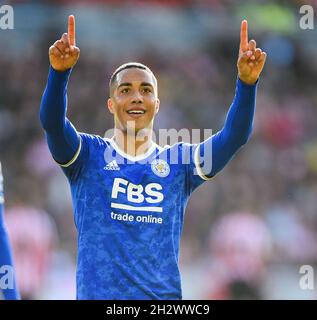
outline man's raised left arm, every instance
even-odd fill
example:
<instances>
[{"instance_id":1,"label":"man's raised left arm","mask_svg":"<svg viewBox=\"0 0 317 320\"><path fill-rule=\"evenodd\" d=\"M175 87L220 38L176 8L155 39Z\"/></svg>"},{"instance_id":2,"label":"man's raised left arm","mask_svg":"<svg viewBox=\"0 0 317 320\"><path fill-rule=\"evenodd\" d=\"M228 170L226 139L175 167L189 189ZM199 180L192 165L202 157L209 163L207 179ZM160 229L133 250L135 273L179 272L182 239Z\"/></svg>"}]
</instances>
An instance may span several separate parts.
<instances>
[{"instance_id":1,"label":"man's raised left arm","mask_svg":"<svg viewBox=\"0 0 317 320\"><path fill-rule=\"evenodd\" d=\"M256 44L255 40L248 41L247 21L243 20L241 24L239 56L237 62L238 76L235 96L227 115L223 128L218 132L200 144L195 153L195 162L198 173L203 179L207 180L211 178L221 170L225 166L238 150L242 146L248 141L252 131L256 97L256 91L258 80L265 63L266 55L260 48L256 48Z\"/></svg>"}]
</instances>

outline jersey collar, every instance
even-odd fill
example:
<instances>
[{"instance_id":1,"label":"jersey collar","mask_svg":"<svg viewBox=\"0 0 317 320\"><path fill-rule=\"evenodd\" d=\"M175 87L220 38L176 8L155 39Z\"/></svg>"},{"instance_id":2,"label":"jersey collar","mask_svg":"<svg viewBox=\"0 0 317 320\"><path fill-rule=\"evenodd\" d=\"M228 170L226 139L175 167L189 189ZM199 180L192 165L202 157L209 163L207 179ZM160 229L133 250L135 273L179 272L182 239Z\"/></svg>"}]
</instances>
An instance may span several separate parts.
<instances>
[{"instance_id":1,"label":"jersey collar","mask_svg":"<svg viewBox=\"0 0 317 320\"><path fill-rule=\"evenodd\" d=\"M148 157L155 151L157 145L152 141L152 142L149 148L146 153L137 156L133 156L129 155L122 150L117 144L114 139L114 137L112 137L109 141L111 145L118 154L127 159L134 162L146 159Z\"/></svg>"}]
</instances>

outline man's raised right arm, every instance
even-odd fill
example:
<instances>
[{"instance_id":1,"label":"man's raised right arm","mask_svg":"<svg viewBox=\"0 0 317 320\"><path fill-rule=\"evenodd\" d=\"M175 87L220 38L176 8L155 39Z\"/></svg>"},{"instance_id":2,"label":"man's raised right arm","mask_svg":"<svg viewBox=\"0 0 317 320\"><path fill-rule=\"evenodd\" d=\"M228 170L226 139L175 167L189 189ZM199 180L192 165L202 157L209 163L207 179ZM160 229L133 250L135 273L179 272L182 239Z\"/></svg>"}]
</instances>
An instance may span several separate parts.
<instances>
[{"instance_id":1,"label":"man's raised right arm","mask_svg":"<svg viewBox=\"0 0 317 320\"><path fill-rule=\"evenodd\" d=\"M40 120L46 134L48 145L54 159L62 165L69 165L79 152L81 143L80 138L76 130L66 116L67 104L67 84L72 68L76 63L79 57L79 49L75 45L75 23L74 16L69 16L68 25L68 33L64 33L60 40L56 41L49 49L50 69L47 84L42 99L40 109Z\"/></svg>"}]
</instances>

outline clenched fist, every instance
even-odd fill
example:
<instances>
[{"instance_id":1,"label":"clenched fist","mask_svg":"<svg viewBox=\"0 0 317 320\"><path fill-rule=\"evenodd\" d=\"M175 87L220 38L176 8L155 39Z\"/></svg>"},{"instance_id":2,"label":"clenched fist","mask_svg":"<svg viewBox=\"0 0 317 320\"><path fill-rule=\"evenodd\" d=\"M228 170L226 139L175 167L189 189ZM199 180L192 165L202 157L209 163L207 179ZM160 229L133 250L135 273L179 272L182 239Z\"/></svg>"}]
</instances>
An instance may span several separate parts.
<instances>
[{"instance_id":1,"label":"clenched fist","mask_svg":"<svg viewBox=\"0 0 317 320\"><path fill-rule=\"evenodd\" d=\"M51 66L57 71L64 71L73 67L76 63L79 57L80 53L80 48L76 47L75 34L75 19L73 15L70 15L68 19L68 33L64 33L61 38L61 39L56 41L49 49L49 58Z\"/></svg>"}]
</instances>

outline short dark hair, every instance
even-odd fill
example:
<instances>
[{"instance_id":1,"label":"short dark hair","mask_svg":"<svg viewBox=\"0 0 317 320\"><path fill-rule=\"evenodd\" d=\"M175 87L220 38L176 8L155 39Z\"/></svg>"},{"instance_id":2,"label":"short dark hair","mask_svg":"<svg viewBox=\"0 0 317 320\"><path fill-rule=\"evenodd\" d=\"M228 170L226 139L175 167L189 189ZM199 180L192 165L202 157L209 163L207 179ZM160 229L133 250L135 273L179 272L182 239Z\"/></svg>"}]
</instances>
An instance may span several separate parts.
<instances>
[{"instance_id":1,"label":"short dark hair","mask_svg":"<svg viewBox=\"0 0 317 320\"><path fill-rule=\"evenodd\" d=\"M126 69L135 68L141 69L146 71L151 74L154 80L156 85L157 85L157 80L152 71L149 67L141 63L137 62L129 62L124 64L123 64L116 69L111 76L109 83L109 88L110 96L112 93L112 87L115 82L117 78L118 73Z\"/></svg>"}]
</instances>

